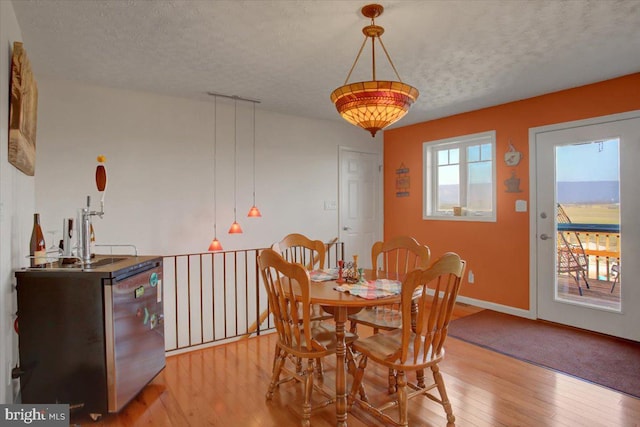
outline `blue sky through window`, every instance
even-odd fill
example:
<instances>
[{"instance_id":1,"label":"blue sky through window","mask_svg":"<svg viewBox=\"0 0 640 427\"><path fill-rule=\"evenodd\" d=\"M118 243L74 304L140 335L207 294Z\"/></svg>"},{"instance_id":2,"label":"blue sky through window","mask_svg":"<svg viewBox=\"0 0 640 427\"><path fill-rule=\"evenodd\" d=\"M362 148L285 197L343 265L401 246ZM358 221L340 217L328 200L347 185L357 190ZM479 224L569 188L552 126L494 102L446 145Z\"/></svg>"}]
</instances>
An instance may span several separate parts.
<instances>
[{"instance_id":1,"label":"blue sky through window","mask_svg":"<svg viewBox=\"0 0 640 427\"><path fill-rule=\"evenodd\" d=\"M619 181L619 138L602 141L597 141L581 144L573 144L556 147L556 178L558 182L578 182L601 181Z\"/></svg>"}]
</instances>

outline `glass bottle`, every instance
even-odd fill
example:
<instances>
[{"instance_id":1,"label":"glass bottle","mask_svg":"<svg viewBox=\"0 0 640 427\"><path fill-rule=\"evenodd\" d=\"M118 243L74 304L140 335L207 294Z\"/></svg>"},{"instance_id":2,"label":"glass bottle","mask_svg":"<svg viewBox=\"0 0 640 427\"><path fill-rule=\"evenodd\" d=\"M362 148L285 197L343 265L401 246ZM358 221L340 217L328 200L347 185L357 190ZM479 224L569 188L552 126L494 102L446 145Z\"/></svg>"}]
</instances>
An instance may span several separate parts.
<instances>
[{"instance_id":1,"label":"glass bottle","mask_svg":"<svg viewBox=\"0 0 640 427\"><path fill-rule=\"evenodd\" d=\"M39 213L34 213L34 221L30 244L30 263L31 267L40 267L45 265L47 261L45 239L40 224L40 218Z\"/></svg>"}]
</instances>

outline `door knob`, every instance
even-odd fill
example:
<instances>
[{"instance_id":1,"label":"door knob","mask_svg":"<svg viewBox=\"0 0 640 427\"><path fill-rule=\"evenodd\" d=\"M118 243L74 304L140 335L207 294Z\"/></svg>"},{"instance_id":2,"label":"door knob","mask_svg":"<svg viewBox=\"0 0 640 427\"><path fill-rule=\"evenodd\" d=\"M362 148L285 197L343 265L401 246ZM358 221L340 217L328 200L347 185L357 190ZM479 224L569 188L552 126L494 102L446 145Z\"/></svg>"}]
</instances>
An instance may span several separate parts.
<instances>
[{"instance_id":1,"label":"door knob","mask_svg":"<svg viewBox=\"0 0 640 427\"><path fill-rule=\"evenodd\" d=\"M344 226L343 229L345 231L347 231L351 229L350 227L346 226Z\"/></svg>"},{"instance_id":2,"label":"door knob","mask_svg":"<svg viewBox=\"0 0 640 427\"><path fill-rule=\"evenodd\" d=\"M549 239L549 236L546 234L541 234L540 237L541 240L545 240Z\"/></svg>"}]
</instances>

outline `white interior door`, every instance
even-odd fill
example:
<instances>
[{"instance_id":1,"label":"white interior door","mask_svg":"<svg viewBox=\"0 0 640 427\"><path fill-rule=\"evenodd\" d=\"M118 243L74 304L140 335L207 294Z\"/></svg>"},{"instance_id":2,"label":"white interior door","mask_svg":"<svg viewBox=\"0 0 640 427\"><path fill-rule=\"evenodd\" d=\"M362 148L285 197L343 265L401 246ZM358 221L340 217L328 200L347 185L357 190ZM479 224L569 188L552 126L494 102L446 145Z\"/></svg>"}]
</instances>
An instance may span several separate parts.
<instances>
[{"instance_id":1,"label":"white interior door","mask_svg":"<svg viewBox=\"0 0 640 427\"><path fill-rule=\"evenodd\" d=\"M634 340L640 340L640 286L635 286L635 279L640 272L640 264L635 261L640 250L640 222L637 218L640 210L640 193L638 189L640 157L640 111L532 129L530 133L532 168L532 221L532 283L535 287L533 306L537 311L538 318ZM617 306L601 306L588 300L596 291L587 287L583 276L573 282L562 284L562 248L570 248L570 254L582 253L575 243L570 245L562 242L558 224L564 222L558 216L560 199L577 198L579 183L569 185L569 191L561 185L564 176L571 170L576 174L589 176L586 192L598 192L598 176L605 176L605 171L615 156L619 162L619 200L608 204L613 209L619 209L620 238L619 242L620 270L624 269L624 277L620 274L618 285L621 298ZM602 151L608 149L619 150L614 157L601 156L601 164L578 153L587 152L590 144ZM565 299L561 291L561 286L574 286L574 297ZM593 281L606 281L607 277L593 273L593 268L589 274ZM582 232L582 246L587 246ZM586 258L593 264L593 255ZM587 218L581 222L595 222Z\"/></svg>"},{"instance_id":2,"label":"white interior door","mask_svg":"<svg viewBox=\"0 0 640 427\"><path fill-rule=\"evenodd\" d=\"M352 255L358 255L358 265L364 268L371 268L371 248L374 242L381 239L381 230L382 226L381 215L381 170L379 154L356 151L346 148L340 148L340 186L339 193L340 239L345 245L344 261L352 261Z\"/></svg>"}]
</instances>

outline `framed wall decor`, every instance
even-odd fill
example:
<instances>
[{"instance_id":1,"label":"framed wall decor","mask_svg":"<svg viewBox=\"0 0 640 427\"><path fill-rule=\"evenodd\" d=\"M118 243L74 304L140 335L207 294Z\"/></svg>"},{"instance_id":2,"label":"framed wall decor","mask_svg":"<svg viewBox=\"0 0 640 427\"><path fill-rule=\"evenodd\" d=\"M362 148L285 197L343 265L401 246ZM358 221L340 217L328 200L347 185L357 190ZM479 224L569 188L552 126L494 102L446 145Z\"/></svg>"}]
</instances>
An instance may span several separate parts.
<instances>
[{"instance_id":1,"label":"framed wall decor","mask_svg":"<svg viewBox=\"0 0 640 427\"><path fill-rule=\"evenodd\" d=\"M28 176L35 176L35 159L38 91L29 60L21 42L14 42L11 67L9 131L8 158L9 162Z\"/></svg>"}]
</instances>

